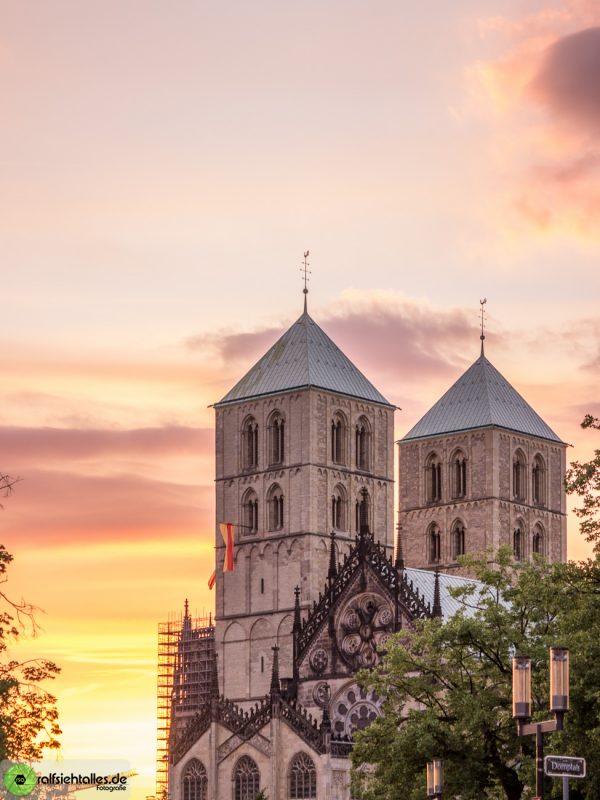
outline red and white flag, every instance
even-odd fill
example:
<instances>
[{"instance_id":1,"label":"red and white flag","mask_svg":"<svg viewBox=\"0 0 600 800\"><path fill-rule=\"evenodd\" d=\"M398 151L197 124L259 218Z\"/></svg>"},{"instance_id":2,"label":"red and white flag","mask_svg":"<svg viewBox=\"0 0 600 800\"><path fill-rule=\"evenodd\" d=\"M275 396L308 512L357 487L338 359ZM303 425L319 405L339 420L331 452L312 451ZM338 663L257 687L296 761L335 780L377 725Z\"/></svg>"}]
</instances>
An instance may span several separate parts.
<instances>
[{"instance_id":1,"label":"red and white flag","mask_svg":"<svg viewBox=\"0 0 600 800\"><path fill-rule=\"evenodd\" d=\"M220 523L220 530L226 547L225 556L223 567L223 572L229 572L234 570L234 525L230 523Z\"/></svg>"},{"instance_id":2,"label":"red and white flag","mask_svg":"<svg viewBox=\"0 0 600 800\"><path fill-rule=\"evenodd\" d=\"M216 580L216 569L209 578L208 581L208 586L209 590L213 590Z\"/></svg>"}]
</instances>

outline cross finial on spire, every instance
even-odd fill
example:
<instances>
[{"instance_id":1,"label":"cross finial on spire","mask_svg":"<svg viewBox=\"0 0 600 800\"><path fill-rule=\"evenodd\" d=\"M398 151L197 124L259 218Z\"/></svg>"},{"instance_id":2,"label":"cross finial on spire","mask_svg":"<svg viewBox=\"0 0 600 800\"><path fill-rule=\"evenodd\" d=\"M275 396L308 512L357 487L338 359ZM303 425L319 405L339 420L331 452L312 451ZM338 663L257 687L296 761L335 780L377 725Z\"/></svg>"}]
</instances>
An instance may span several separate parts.
<instances>
[{"instance_id":1,"label":"cross finial on spire","mask_svg":"<svg viewBox=\"0 0 600 800\"><path fill-rule=\"evenodd\" d=\"M484 344L485 336L484 332L485 326L485 315L484 306L487 302L487 298L483 298L480 302L481 327L481 333L480 337L481 343L481 356L485 355L484 354Z\"/></svg>"},{"instance_id":2,"label":"cross finial on spire","mask_svg":"<svg viewBox=\"0 0 600 800\"><path fill-rule=\"evenodd\" d=\"M309 255L309 250L304 251L304 257L303 266L299 269L303 273L304 287L303 291L304 297L304 313L308 312L307 311L307 297L308 291L307 284L309 280L308 275L312 273L308 268L309 264L307 260Z\"/></svg>"}]
</instances>

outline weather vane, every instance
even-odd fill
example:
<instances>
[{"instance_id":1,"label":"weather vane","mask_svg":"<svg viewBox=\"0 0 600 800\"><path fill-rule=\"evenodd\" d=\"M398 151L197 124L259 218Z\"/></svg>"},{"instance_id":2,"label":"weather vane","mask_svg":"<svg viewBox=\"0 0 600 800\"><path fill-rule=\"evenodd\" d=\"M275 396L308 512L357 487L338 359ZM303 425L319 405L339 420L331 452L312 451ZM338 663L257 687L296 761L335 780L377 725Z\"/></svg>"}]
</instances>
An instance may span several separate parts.
<instances>
[{"instance_id":1,"label":"weather vane","mask_svg":"<svg viewBox=\"0 0 600 800\"><path fill-rule=\"evenodd\" d=\"M484 306L487 302L487 298L484 298L479 301L480 303L481 327L481 333L480 337L481 343L481 355L484 356L484 344L485 336L484 332L485 326L485 315Z\"/></svg>"},{"instance_id":2,"label":"weather vane","mask_svg":"<svg viewBox=\"0 0 600 800\"><path fill-rule=\"evenodd\" d=\"M307 260L309 254L309 250L304 251L304 257L303 266L299 269L303 273L304 287L303 291L304 297L304 312L307 313L307 297L308 291L307 284L309 280L310 280L308 276L311 272L308 268L309 264Z\"/></svg>"}]
</instances>

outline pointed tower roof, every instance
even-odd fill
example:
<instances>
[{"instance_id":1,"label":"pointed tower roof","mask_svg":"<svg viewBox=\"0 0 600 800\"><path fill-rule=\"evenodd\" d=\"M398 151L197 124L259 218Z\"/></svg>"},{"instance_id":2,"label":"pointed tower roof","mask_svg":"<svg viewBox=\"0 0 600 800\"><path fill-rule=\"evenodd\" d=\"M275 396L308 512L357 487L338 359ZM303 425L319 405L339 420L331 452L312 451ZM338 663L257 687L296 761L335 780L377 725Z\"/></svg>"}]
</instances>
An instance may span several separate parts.
<instances>
[{"instance_id":1,"label":"pointed tower roof","mask_svg":"<svg viewBox=\"0 0 600 800\"><path fill-rule=\"evenodd\" d=\"M482 353L474 363L404 437L402 441L424 438L477 428L494 426L557 442L562 441L524 399L510 384Z\"/></svg>"},{"instance_id":2,"label":"pointed tower roof","mask_svg":"<svg viewBox=\"0 0 600 800\"><path fill-rule=\"evenodd\" d=\"M386 399L351 362L305 311L301 316L270 349L223 398L217 405L224 404L294 389L314 387L386 405L391 405Z\"/></svg>"}]
</instances>

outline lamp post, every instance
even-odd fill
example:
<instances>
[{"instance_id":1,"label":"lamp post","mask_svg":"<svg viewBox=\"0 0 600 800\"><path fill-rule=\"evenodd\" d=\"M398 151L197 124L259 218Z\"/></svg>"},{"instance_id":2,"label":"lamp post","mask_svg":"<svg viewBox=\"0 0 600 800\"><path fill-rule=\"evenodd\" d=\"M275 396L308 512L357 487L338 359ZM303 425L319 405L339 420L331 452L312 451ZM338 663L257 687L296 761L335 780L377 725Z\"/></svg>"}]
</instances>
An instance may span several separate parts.
<instances>
[{"instance_id":1,"label":"lamp post","mask_svg":"<svg viewBox=\"0 0 600 800\"><path fill-rule=\"evenodd\" d=\"M428 798L441 798L443 790L443 761L440 759L435 759L432 761L427 763L426 773L427 777L427 794Z\"/></svg>"},{"instance_id":2,"label":"lamp post","mask_svg":"<svg viewBox=\"0 0 600 800\"><path fill-rule=\"evenodd\" d=\"M550 647L550 709L554 714L554 719L541 722L530 722L531 718L531 658L527 656L514 656L513 661L513 718L517 721L518 736L536 736L536 796L542 800L544 796L543 784L544 770L543 733L563 730L564 715L569 709L569 652L566 647Z\"/></svg>"}]
</instances>

